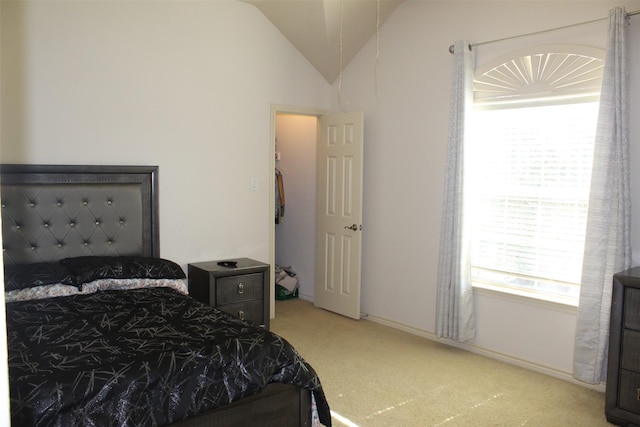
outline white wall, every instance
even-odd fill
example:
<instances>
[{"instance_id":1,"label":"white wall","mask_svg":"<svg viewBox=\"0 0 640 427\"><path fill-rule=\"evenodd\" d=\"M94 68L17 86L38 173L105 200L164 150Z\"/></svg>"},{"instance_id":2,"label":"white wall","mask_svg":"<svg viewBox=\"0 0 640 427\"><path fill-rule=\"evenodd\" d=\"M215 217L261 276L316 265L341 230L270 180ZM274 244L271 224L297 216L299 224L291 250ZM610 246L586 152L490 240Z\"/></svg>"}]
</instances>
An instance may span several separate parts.
<instances>
[{"instance_id":1,"label":"white wall","mask_svg":"<svg viewBox=\"0 0 640 427\"><path fill-rule=\"evenodd\" d=\"M297 274L300 297L309 300L314 299L315 236L316 135L317 127L317 118L313 116L278 114L276 120L277 149L281 154L281 159L276 165L283 174L285 199L285 214L280 223L275 226L275 263L282 266L291 266Z\"/></svg>"},{"instance_id":2,"label":"white wall","mask_svg":"<svg viewBox=\"0 0 640 427\"><path fill-rule=\"evenodd\" d=\"M161 255L185 265L190 262L242 256L269 262L269 192L272 185L270 126L272 103L327 108L330 102L330 85L254 6L233 0L210 1L152 2L89 2L67 1L45 2L2 2L2 64L3 88L0 156L3 162L69 164L159 164ZM258 191L250 191L250 177L257 177Z\"/></svg>"},{"instance_id":3,"label":"white wall","mask_svg":"<svg viewBox=\"0 0 640 427\"><path fill-rule=\"evenodd\" d=\"M401 4L380 30L378 46L373 38L343 72L340 94L337 81L334 85L334 110L365 111L365 139L362 308L371 318L432 337L435 330L436 282L449 109L451 58L447 48L457 40L466 39L472 42L483 42L608 17L608 9L625 4L628 12L640 9L639 1L542 2L512 1L497 2L477 1L433 2L409 0ZM528 303L524 300L483 292L475 294L478 331L472 349L567 376L572 370L575 309L546 304ZM631 49L633 58L632 83L632 133L634 165L640 165L640 65L640 16L632 18ZM532 37L477 47L478 62L528 43L554 42L566 38L566 34L550 33L540 37ZM572 39L584 43L605 43L607 22L570 30ZM636 264L640 259L640 219L634 216L634 243ZM633 185L634 209L640 210L639 186ZM378 50L380 57L378 67L375 58ZM634 169L634 182L640 182Z\"/></svg>"}]
</instances>

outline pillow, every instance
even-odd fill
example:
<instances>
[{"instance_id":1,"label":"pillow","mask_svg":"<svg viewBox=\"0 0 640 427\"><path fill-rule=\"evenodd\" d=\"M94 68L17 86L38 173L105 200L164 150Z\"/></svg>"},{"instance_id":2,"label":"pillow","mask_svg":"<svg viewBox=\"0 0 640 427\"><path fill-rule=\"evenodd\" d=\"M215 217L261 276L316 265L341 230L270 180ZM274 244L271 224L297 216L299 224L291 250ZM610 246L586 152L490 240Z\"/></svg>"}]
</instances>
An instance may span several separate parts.
<instances>
[{"instance_id":1,"label":"pillow","mask_svg":"<svg viewBox=\"0 0 640 427\"><path fill-rule=\"evenodd\" d=\"M59 283L57 284L53 284L30 287L32 288L17 289L5 292L5 302L10 303L8 302L23 301L59 297L81 294L81 291L75 286L64 285Z\"/></svg>"},{"instance_id":2,"label":"pillow","mask_svg":"<svg viewBox=\"0 0 640 427\"><path fill-rule=\"evenodd\" d=\"M187 277L179 265L171 261L160 258L129 256L85 256L83 257L67 258L60 261L61 264L68 268L70 272L74 274L76 283L80 285L100 279L115 279L138 278L163 279L182 279Z\"/></svg>"},{"instance_id":3,"label":"pillow","mask_svg":"<svg viewBox=\"0 0 640 427\"><path fill-rule=\"evenodd\" d=\"M140 278L136 279L99 279L82 285L82 294L88 294L100 291L119 290L126 290L146 288L155 288L160 287L171 288L184 295L188 295L188 289L185 279L159 279Z\"/></svg>"},{"instance_id":4,"label":"pillow","mask_svg":"<svg viewBox=\"0 0 640 427\"><path fill-rule=\"evenodd\" d=\"M33 263L31 264L23 264L7 265L4 267L5 291L24 289L39 286L57 284L68 285L78 287L75 277L66 266L56 263Z\"/></svg>"}]
</instances>

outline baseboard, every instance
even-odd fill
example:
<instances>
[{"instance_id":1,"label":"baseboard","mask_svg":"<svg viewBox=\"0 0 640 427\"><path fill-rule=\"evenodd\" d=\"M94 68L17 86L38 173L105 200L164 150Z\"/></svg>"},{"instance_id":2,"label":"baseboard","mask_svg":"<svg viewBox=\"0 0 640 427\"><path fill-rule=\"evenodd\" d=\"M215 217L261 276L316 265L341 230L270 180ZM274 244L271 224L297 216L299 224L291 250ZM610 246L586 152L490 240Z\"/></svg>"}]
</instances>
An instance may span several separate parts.
<instances>
[{"instance_id":1,"label":"baseboard","mask_svg":"<svg viewBox=\"0 0 640 427\"><path fill-rule=\"evenodd\" d=\"M299 293L298 298L305 301L312 303L314 303L314 299L313 296L311 296Z\"/></svg>"},{"instance_id":2,"label":"baseboard","mask_svg":"<svg viewBox=\"0 0 640 427\"><path fill-rule=\"evenodd\" d=\"M298 298L298 299L303 300L310 303L314 304L314 297L309 295L299 293ZM360 312L360 318L363 319L367 318L368 315L365 313Z\"/></svg>"},{"instance_id":3,"label":"baseboard","mask_svg":"<svg viewBox=\"0 0 640 427\"><path fill-rule=\"evenodd\" d=\"M603 383L596 385L585 383L574 378L571 373L559 370L535 363L509 355L468 343L461 343L446 339L438 338L434 333L376 316L368 314L363 319L396 329L437 342L497 360L563 380L591 389L601 392L605 392L605 384Z\"/></svg>"}]
</instances>

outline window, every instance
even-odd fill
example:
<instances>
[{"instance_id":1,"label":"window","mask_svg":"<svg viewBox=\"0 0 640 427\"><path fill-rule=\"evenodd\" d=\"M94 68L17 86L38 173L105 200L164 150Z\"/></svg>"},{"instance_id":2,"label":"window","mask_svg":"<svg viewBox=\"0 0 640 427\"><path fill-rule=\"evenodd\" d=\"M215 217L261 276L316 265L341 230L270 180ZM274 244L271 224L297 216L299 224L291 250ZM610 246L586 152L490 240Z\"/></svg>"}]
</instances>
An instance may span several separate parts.
<instances>
[{"instance_id":1,"label":"window","mask_svg":"<svg viewBox=\"0 0 640 427\"><path fill-rule=\"evenodd\" d=\"M471 251L472 277L474 284L523 293L531 296L577 304L581 275L595 131L598 112L598 101L602 72L601 52L577 47L547 46L527 51L522 51L477 73L474 85L474 108L467 141L465 164L468 180L467 203L472 236Z\"/></svg>"}]
</instances>

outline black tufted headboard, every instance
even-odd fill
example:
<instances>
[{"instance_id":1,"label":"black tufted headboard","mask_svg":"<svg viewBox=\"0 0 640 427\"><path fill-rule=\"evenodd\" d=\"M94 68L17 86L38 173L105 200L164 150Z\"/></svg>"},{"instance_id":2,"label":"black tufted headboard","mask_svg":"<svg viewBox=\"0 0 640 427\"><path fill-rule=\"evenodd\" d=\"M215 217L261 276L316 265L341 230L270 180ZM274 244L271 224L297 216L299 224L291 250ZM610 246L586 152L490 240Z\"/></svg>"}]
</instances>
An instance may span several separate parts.
<instances>
[{"instance_id":1,"label":"black tufted headboard","mask_svg":"<svg viewBox=\"0 0 640 427\"><path fill-rule=\"evenodd\" d=\"M159 256L159 237L157 184L158 166L97 166L75 165L24 165L6 164L0 166L3 250L4 263L9 264L56 261L62 258L91 255L130 255Z\"/></svg>"}]
</instances>

